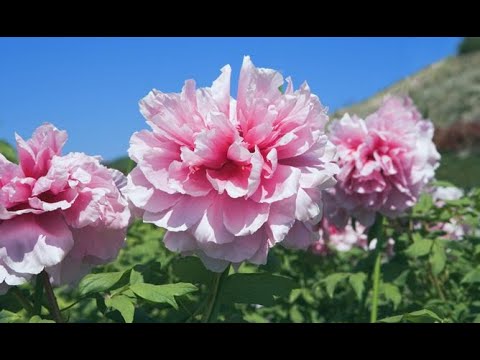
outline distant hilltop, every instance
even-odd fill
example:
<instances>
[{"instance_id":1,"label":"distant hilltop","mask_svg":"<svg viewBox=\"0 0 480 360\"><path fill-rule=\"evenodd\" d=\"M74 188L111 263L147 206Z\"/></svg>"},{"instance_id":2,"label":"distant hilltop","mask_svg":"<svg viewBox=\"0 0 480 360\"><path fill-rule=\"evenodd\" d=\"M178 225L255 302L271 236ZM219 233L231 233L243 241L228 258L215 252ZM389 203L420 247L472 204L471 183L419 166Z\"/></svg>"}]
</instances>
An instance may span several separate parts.
<instances>
[{"instance_id":1,"label":"distant hilltop","mask_svg":"<svg viewBox=\"0 0 480 360\"><path fill-rule=\"evenodd\" d=\"M435 142L441 150L451 150L455 151L473 147L480 148L480 51L459 56L447 58L431 65L413 75L409 76L401 81L390 86L366 100L338 110L331 117L338 118L346 112L363 117L374 111L380 104L383 98L387 93L394 94L405 94L410 95L423 115L433 121L436 126Z\"/></svg>"}]
</instances>

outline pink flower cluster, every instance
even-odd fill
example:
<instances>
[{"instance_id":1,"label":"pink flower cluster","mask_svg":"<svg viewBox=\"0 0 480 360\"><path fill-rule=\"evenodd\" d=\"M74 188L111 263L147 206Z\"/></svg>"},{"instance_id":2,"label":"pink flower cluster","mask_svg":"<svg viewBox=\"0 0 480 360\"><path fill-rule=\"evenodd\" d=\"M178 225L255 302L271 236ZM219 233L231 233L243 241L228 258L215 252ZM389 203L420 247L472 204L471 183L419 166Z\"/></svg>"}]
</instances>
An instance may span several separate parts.
<instances>
[{"instance_id":1,"label":"pink flower cluster","mask_svg":"<svg viewBox=\"0 0 480 360\"><path fill-rule=\"evenodd\" d=\"M352 247L359 247L364 249L368 249L368 238L364 226L358 223L353 228L351 219L344 228L339 228L328 221L326 217L323 217L319 231L319 239L315 243L311 245L310 250L314 253L320 255L325 255L329 253L331 248L332 249L343 252L344 251L348 251L352 249Z\"/></svg>"},{"instance_id":2,"label":"pink flower cluster","mask_svg":"<svg viewBox=\"0 0 480 360\"><path fill-rule=\"evenodd\" d=\"M325 214L339 227L345 226L350 215L366 226L372 225L377 212L389 217L396 217L415 204L423 188L433 179L440 157L432 140L433 134L433 123L423 119L409 97L387 97L379 109L364 120L356 116L344 115L342 119L333 122L330 127L329 139L337 146L340 169L335 188L325 192Z\"/></svg>"},{"instance_id":3,"label":"pink flower cluster","mask_svg":"<svg viewBox=\"0 0 480 360\"><path fill-rule=\"evenodd\" d=\"M361 224L357 222L354 227L350 218L345 227L339 228L332 223L329 222L325 216L320 224L318 240L310 246L310 251L317 255L326 255L331 254L332 249L336 251L345 252L350 250L355 247L370 251L375 249L377 243L377 239L372 239L372 241L368 242L368 229ZM391 237L387 241L387 245L385 250L387 257L391 258L394 254L394 246L395 242Z\"/></svg>"},{"instance_id":4,"label":"pink flower cluster","mask_svg":"<svg viewBox=\"0 0 480 360\"><path fill-rule=\"evenodd\" d=\"M125 239L130 216L128 203L121 193L119 187L125 181L122 174L101 165L98 158L79 153L71 153L61 157L61 150L67 138L66 131L60 131L50 124L45 124L37 129L30 140L26 141L16 135L19 165L10 162L0 154L0 290L6 291L7 286L22 284L32 276L46 270L54 283L59 284L75 281L89 270L91 266L104 263L115 258Z\"/></svg>"},{"instance_id":5,"label":"pink flower cluster","mask_svg":"<svg viewBox=\"0 0 480 360\"><path fill-rule=\"evenodd\" d=\"M168 229L164 241L168 249L186 254L196 253L210 270L221 271L230 263L250 262L257 264L265 263L269 248L280 242L287 247L307 248L315 239L314 225L318 223L322 215L322 190L333 186L338 168L334 161L335 148L328 140L324 130L328 117L317 96L313 95L305 82L296 92L289 78L283 95L279 89L284 83L282 75L275 70L255 67L249 57L245 57L241 69L236 101L230 94L230 66L225 66L210 88L196 89L194 80L186 81L181 93L163 93L154 89L140 103L140 109L152 129L138 132L132 136L129 155L138 164L128 178L127 194L134 205L142 210L144 221Z\"/></svg>"},{"instance_id":6,"label":"pink flower cluster","mask_svg":"<svg viewBox=\"0 0 480 360\"><path fill-rule=\"evenodd\" d=\"M453 218L448 221L438 223L428 229L431 231L440 230L446 233L442 236L446 240L461 240L472 230L470 226L462 222L462 218ZM429 191L436 207L440 208L445 207L446 201L457 200L464 196L464 192L462 189L452 186L439 186L435 187L432 187Z\"/></svg>"}]
</instances>

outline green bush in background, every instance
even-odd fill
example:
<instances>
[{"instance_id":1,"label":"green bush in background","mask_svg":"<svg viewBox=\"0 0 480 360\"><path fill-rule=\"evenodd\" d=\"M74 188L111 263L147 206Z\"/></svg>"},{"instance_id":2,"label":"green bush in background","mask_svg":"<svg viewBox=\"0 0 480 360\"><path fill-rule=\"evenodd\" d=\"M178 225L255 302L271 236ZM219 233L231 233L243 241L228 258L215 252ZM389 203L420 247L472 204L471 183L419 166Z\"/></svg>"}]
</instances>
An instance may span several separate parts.
<instances>
[{"instance_id":1,"label":"green bush in background","mask_svg":"<svg viewBox=\"0 0 480 360\"><path fill-rule=\"evenodd\" d=\"M478 51L480 51L480 37L465 37L458 47L458 54L461 55Z\"/></svg>"}]
</instances>

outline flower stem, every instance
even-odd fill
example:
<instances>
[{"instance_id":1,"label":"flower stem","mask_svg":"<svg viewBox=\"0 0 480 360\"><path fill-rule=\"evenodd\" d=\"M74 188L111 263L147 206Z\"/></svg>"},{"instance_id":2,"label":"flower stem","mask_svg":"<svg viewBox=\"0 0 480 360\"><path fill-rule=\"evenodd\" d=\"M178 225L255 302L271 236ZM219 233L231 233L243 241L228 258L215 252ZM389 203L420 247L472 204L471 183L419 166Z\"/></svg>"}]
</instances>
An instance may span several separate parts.
<instances>
[{"instance_id":1,"label":"flower stem","mask_svg":"<svg viewBox=\"0 0 480 360\"><path fill-rule=\"evenodd\" d=\"M379 251L376 256L374 267L373 278L373 288L372 303L370 321L371 323L375 323L377 320L378 305L379 291L380 278L381 258L381 254Z\"/></svg>"},{"instance_id":2,"label":"flower stem","mask_svg":"<svg viewBox=\"0 0 480 360\"><path fill-rule=\"evenodd\" d=\"M227 266L223 273L215 273L213 280L210 297L207 303L206 310L203 316L202 322L204 323L215 322L217 316L219 304L219 299L221 292L223 283L227 276L229 272L230 266Z\"/></svg>"},{"instance_id":3,"label":"flower stem","mask_svg":"<svg viewBox=\"0 0 480 360\"><path fill-rule=\"evenodd\" d=\"M14 287L9 291L11 291L13 295L19 302L26 311L31 314L32 312L33 314L33 307L28 300L23 294L19 288L15 287Z\"/></svg>"},{"instance_id":4,"label":"flower stem","mask_svg":"<svg viewBox=\"0 0 480 360\"><path fill-rule=\"evenodd\" d=\"M374 255L375 259L372 278L373 285L372 294L372 301L370 317L370 322L374 324L377 320L378 308L379 292L381 273L381 264L382 250L384 242L383 229L383 217L381 214L377 214L376 219L374 224L370 230L368 235L370 241L376 237L377 242L375 248Z\"/></svg>"},{"instance_id":5,"label":"flower stem","mask_svg":"<svg viewBox=\"0 0 480 360\"><path fill-rule=\"evenodd\" d=\"M33 313L40 316L41 314L43 295L44 291L43 286L43 282L41 278L37 276L35 284L34 301L33 309Z\"/></svg>"},{"instance_id":6,"label":"flower stem","mask_svg":"<svg viewBox=\"0 0 480 360\"><path fill-rule=\"evenodd\" d=\"M59 323L63 323L64 321L62 316L52 287L49 278L48 274L43 270L38 276L41 278L49 305L49 310L55 322Z\"/></svg>"}]
</instances>

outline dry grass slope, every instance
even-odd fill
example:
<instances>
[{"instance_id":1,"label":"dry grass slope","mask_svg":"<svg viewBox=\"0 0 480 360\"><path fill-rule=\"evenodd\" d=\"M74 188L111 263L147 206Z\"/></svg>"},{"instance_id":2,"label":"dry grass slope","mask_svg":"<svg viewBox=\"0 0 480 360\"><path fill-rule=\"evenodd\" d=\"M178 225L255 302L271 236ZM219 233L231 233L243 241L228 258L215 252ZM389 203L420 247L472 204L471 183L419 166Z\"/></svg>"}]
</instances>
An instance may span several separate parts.
<instances>
[{"instance_id":1,"label":"dry grass slope","mask_svg":"<svg viewBox=\"0 0 480 360\"><path fill-rule=\"evenodd\" d=\"M480 121L480 52L455 57L451 57L435 63L413 75L383 90L367 100L339 110L332 117L340 117L344 112L355 113L362 117L374 111L387 93L396 94L407 94L411 96L423 114L434 122L436 126L445 127L457 121Z\"/></svg>"}]
</instances>

